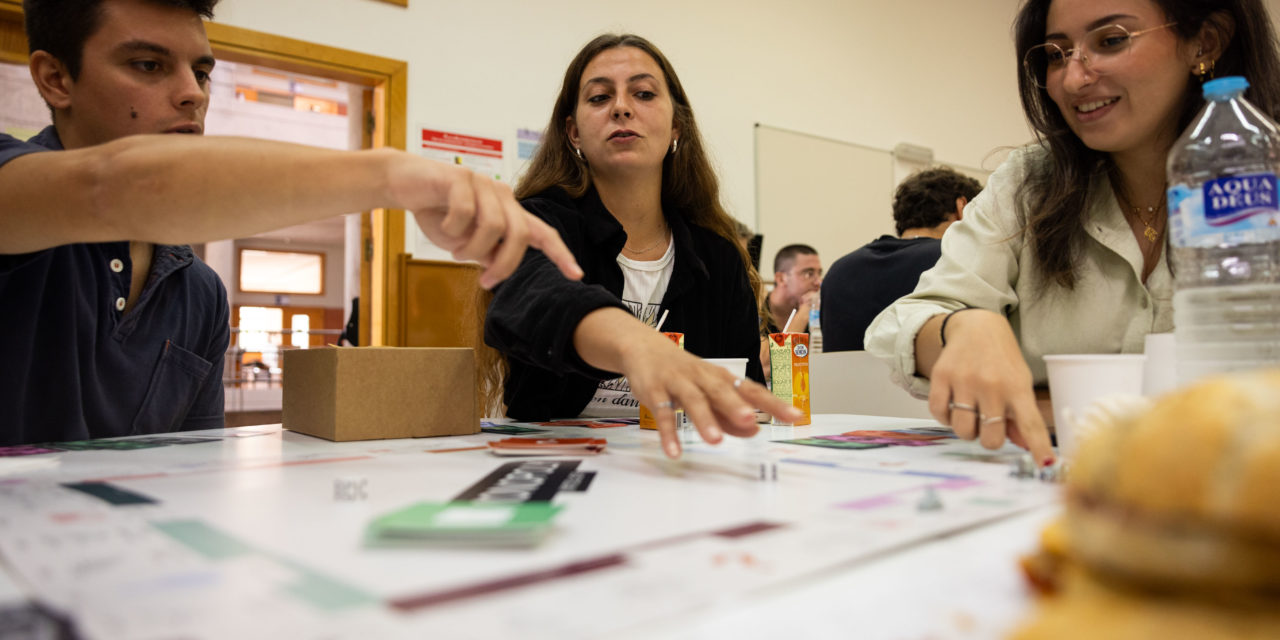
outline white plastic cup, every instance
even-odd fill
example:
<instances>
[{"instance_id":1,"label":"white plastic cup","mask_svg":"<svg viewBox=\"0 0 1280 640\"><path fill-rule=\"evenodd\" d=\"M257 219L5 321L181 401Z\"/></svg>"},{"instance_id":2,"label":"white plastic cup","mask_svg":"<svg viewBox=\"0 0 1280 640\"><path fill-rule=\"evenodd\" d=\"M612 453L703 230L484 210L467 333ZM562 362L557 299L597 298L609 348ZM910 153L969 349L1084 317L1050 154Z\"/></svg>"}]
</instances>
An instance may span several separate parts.
<instances>
[{"instance_id":1,"label":"white plastic cup","mask_svg":"<svg viewBox=\"0 0 1280 640\"><path fill-rule=\"evenodd\" d=\"M703 358L704 362L724 368L736 377L741 378L746 376L747 358ZM681 443L690 444L701 442L701 438L686 413L680 412L680 423L678 427Z\"/></svg>"},{"instance_id":2,"label":"white plastic cup","mask_svg":"<svg viewBox=\"0 0 1280 640\"><path fill-rule=\"evenodd\" d=\"M1069 460L1075 452L1075 438L1073 418L1083 415L1086 408L1098 398L1120 394L1139 396L1143 393L1144 366L1146 359L1145 354L1065 354L1043 356L1047 367L1059 455Z\"/></svg>"},{"instance_id":3,"label":"white plastic cup","mask_svg":"<svg viewBox=\"0 0 1280 640\"><path fill-rule=\"evenodd\" d=\"M1178 384L1175 335L1171 333L1152 333L1145 337L1145 360L1142 392L1144 396L1153 397L1161 395L1176 388Z\"/></svg>"},{"instance_id":4,"label":"white plastic cup","mask_svg":"<svg viewBox=\"0 0 1280 640\"><path fill-rule=\"evenodd\" d=\"M722 367L738 378L745 377L748 359L746 358L704 358L702 361Z\"/></svg>"}]
</instances>

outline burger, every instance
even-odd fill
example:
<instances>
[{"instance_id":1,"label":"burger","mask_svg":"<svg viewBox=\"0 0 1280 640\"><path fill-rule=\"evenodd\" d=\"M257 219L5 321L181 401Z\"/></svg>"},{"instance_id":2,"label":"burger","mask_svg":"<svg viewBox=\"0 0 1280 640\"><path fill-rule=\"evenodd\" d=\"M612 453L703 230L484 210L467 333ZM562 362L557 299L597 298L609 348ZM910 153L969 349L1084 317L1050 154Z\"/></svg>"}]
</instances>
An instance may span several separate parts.
<instances>
[{"instance_id":1,"label":"burger","mask_svg":"<svg viewBox=\"0 0 1280 640\"><path fill-rule=\"evenodd\" d=\"M1036 619L1017 633L1015 638L1280 638L1280 370L1239 374L1211 379L1163 397L1147 410L1115 414L1084 438L1067 476L1064 517L1043 532L1040 552L1022 563L1033 586L1044 594Z\"/></svg>"}]
</instances>

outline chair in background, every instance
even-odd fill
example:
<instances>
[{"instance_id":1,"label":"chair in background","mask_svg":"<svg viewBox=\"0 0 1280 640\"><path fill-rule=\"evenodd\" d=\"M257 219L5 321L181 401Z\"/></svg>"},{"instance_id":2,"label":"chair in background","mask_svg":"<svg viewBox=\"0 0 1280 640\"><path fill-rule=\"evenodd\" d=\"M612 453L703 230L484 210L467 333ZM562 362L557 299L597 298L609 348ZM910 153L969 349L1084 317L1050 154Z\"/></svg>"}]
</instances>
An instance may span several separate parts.
<instances>
[{"instance_id":1,"label":"chair in background","mask_svg":"<svg viewBox=\"0 0 1280 640\"><path fill-rule=\"evenodd\" d=\"M925 401L914 398L905 390L890 381L889 367L866 351L844 351L824 353L811 353L810 358L811 411L815 414L824 413L851 414L932 419Z\"/></svg>"}]
</instances>

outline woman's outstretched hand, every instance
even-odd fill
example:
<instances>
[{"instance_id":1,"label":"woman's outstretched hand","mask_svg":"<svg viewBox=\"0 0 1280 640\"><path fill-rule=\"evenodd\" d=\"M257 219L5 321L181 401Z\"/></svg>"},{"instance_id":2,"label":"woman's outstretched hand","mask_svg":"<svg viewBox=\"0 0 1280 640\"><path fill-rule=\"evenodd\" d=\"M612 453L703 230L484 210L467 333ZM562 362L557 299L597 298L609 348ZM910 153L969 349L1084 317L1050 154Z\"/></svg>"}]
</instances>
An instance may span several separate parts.
<instances>
[{"instance_id":1,"label":"woman's outstretched hand","mask_svg":"<svg viewBox=\"0 0 1280 640\"><path fill-rule=\"evenodd\" d=\"M967 440L979 440L986 449L998 449L1007 439L1029 450L1042 465L1052 464L1054 455L1047 429L1037 404L1031 375L1009 323L1003 315L983 309L965 309L953 313L946 325L946 346L942 348L940 331L945 315L936 316L924 325L917 337L917 369L932 382L928 403L931 414L941 423L950 426L958 437Z\"/></svg>"},{"instance_id":2,"label":"woman's outstretched hand","mask_svg":"<svg viewBox=\"0 0 1280 640\"><path fill-rule=\"evenodd\" d=\"M592 312L583 318L574 334L574 344L582 359L600 369L620 372L627 377L632 392L638 400L655 414L663 450L669 457L676 458L681 453L676 422L676 409L683 409L706 442L718 443L725 433L743 438L756 434L755 409L761 409L783 419L798 420L802 416L798 410L775 396L761 385L748 379L738 378L720 366L706 362L678 347L662 334L642 323L620 308L603 308Z\"/></svg>"}]
</instances>

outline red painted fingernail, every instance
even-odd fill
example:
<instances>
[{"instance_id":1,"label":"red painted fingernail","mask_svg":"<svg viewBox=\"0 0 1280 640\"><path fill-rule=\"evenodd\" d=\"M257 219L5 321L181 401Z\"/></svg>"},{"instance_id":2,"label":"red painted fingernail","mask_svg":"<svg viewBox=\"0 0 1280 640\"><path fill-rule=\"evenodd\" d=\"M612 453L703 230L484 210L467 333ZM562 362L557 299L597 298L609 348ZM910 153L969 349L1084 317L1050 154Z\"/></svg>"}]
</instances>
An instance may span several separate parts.
<instances>
[{"instance_id":1,"label":"red painted fingernail","mask_svg":"<svg viewBox=\"0 0 1280 640\"><path fill-rule=\"evenodd\" d=\"M1044 458L1041 463L1043 467L1047 467L1053 465L1055 460L1052 456Z\"/></svg>"}]
</instances>

